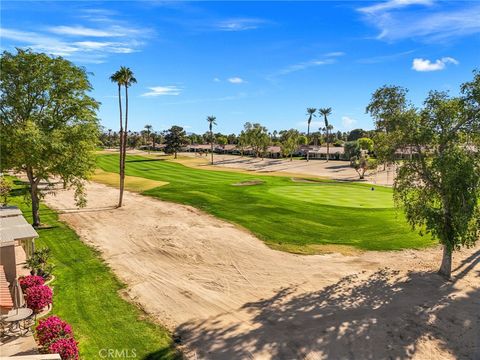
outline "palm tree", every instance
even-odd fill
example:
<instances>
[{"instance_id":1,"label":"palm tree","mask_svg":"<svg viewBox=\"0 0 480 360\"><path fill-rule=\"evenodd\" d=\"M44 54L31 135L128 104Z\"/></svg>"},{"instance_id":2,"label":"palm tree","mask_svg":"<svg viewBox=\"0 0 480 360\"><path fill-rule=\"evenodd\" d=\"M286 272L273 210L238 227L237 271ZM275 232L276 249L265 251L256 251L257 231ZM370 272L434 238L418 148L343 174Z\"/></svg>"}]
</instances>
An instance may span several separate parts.
<instances>
[{"instance_id":1,"label":"palm tree","mask_svg":"<svg viewBox=\"0 0 480 360\"><path fill-rule=\"evenodd\" d=\"M210 139L211 145L211 164L213 165L214 161L213 163L213 125L216 125L216 117L214 116L208 116L207 119L207 121L209 124Z\"/></svg>"},{"instance_id":2,"label":"palm tree","mask_svg":"<svg viewBox=\"0 0 480 360\"><path fill-rule=\"evenodd\" d=\"M110 80L118 85L118 91L120 115L120 194L118 207L122 206L124 186L125 176L125 163L127 143L128 119L128 87L137 82L137 81L133 75L133 72L127 67L122 66L120 69L110 76ZM121 86L125 86L125 126L123 126L122 110L121 93Z\"/></svg>"},{"instance_id":3,"label":"palm tree","mask_svg":"<svg viewBox=\"0 0 480 360\"><path fill-rule=\"evenodd\" d=\"M309 161L310 137L309 139L310 133L310 125L313 117L316 111L316 108L307 108L307 113L309 116L307 122L308 125L307 130L307 162Z\"/></svg>"},{"instance_id":4,"label":"palm tree","mask_svg":"<svg viewBox=\"0 0 480 360\"><path fill-rule=\"evenodd\" d=\"M120 71L116 71L115 73L110 76L110 80L118 85L118 91L119 109L120 121L119 138L120 136L119 143L119 153L120 151L119 162L120 184L122 186L122 179L123 157L124 140L123 131L124 133L123 124L122 108L121 93L121 89L122 83L120 73ZM122 203L123 195L123 189L120 185L120 195L118 207L121 207Z\"/></svg>"},{"instance_id":5,"label":"palm tree","mask_svg":"<svg viewBox=\"0 0 480 360\"><path fill-rule=\"evenodd\" d=\"M153 126L148 124L144 127L146 130L147 136L147 140L148 152L150 155L150 143L149 145L151 131L153 127L151 127Z\"/></svg>"},{"instance_id":6,"label":"palm tree","mask_svg":"<svg viewBox=\"0 0 480 360\"><path fill-rule=\"evenodd\" d=\"M327 163L329 159L329 130L333 129L333 127L329 125L329 123L327 117L327 116L331 115L332 111L333 110L329 107L330 108L320 108L319 111L324 117L325 127L326 134L327 150L327 154L326 159Z\"/></svg>"}]
</instances>

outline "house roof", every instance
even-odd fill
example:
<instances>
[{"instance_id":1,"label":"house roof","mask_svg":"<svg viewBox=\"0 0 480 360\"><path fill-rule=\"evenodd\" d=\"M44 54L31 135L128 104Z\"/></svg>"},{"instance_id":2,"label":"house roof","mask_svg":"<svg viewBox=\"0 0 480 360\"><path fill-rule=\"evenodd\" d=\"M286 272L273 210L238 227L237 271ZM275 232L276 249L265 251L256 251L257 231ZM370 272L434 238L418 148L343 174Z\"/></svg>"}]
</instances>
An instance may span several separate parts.
<instances>
[{"instance_id":1,"label":"house roof","mask_svg":"<svg viewBox=\"0 0 480 360\"><path fill-rule=\"evenodd\" d=\"M0 209L0 246L6 246L14 244L15 240L20 240L37 238L38 234L30 224L26 221L21 212L18 208L14 207L4 207Z\"/></svg>"},{"instance_id":2,"label":"house roof","mask_svg":"<svg viewBox=\"0 0 480 360\"><path fill-rule=\"evenodd\" d=\"M327 152L327 147L310 147L310 149L309 151L311 154L315 153L326 154ZM330 146L329 148L329 152L330 154L334 154L339 153L337 154L342 154L346 151L344 151L344 147L338 147ZM304 147L303 150L306 151L308 147Z\"/></svg>"}]
</instances>

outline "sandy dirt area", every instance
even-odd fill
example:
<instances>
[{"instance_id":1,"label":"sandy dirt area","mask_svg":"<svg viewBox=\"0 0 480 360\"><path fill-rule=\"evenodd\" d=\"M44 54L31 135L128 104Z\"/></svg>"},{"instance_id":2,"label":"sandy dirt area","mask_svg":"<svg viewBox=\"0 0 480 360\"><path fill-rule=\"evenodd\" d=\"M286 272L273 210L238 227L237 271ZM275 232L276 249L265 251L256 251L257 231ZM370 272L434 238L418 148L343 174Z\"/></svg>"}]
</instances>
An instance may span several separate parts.
<instances>
[{"instance_id":1,"label":"sandy dirt area","mask_svg":"<svg viewBox=\"0 0 480 360\"><path fill-rule=\"evenodd\" d=\"M349 181L359 181L359 176L355 170L350 165L349 161L343 161L331 160L327 162L324 160L311 160L308 162L304 160L274 159L265 159L248 157L244 157L233 155L222 155L214 154L214 167L218 167L240 169L262 173L280 172L280 173L311 176L322 177L338 180ZM368 171L363 181L386 186L391 186L393 182L395 170L392 166L384 169L380 165L377 171ZM200 156L194 153L181 153L182 156L187 156L196 159L199 166L213 167L209 164L210 157Z\"/></svg>"},{"instance_id":2,"label":"sandy dirt area","mask_svg":"<svg viewBox=\"0 0 480 360\"><path fill-rule=\"evenodd\" d=\"M129 192L125 193L125 207L114 209L119 190L94 183L87 186L89 203L87 209L75 210L71 190L59 190L55 196L47 196L46 203L61 212L61 219L73 227L85 242L100 250L103 257L122 281L128 285L126 296L171 329L188 358L199 359L468 359L480 359L480 247L459 252L454 257L454 280L446 283L434 272L439 264L440 248L423 251L368 252L353 256L337 254L302 256L275 251L244 230L190 207L161 201Z\"/></svg>"}]
</instances>

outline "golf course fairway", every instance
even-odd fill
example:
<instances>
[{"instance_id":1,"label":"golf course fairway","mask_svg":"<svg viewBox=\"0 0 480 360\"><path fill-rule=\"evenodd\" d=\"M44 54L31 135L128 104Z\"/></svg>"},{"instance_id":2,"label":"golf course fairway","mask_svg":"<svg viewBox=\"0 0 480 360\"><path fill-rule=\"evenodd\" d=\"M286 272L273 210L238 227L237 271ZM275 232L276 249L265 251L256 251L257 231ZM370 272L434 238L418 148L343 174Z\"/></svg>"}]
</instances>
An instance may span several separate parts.
<instances>
[{"instance_id":1,"label":"golf course fairway","mask_svg":"<svg viewBox=\"0 0 480 360\"><path fill-rule=\"evenodd\" d=\"M142 194L173 202L189 205L246 228L273 248L289 252L310 254L322 252L320 245L335 245L348 246L361 250L395 250L426 247L435 244L429 236L419 236L406 222L401 210L394 208L391 188L376 186L372 189L372 185L360 183L327 181L303 182L286 177L239 173L230 171L220 171L196 169L163 159L155 159L129 154L126 161L126 175L164 182L169 184L145 190ZM118 172L118 155L98 155L97 160L98 167L107 172Z\"/></svg>"}]
</instances>

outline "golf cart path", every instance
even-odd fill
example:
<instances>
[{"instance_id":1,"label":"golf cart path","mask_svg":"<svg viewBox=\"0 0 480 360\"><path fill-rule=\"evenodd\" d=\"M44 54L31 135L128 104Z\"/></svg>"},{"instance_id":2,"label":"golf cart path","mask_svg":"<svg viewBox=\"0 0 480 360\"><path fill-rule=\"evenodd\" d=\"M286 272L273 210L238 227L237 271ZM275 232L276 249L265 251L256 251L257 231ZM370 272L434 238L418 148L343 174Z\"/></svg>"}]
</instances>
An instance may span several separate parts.
<instances>
[{"instance_id":1,"label":"golf cart path","mask_svg":"<svg viewBox=\"0 0 480 360\"><path fill-rule=\"evenodd\" d=\"M480 248L467 250L455 255L454 267L462 276L447 285L436 275L423 273L437 268L441 252L439 248L422 251L368 252L353 256L337 254L302 256L272 250L247 231L188 206L171 203L125 191L125 206L119 209L114 208L118 198L118 189L90 182L87 186L88 204L86 209L75 210L72 190L59 190L45 199L48 205L60 211L60 218L77 231L83 241L97 248L119 278L127 284L127 296L176 333L185 349L187 357L201 359L297 359L350 358L353 353L359 358L395 356L420 359L441 358L473 358L480 327L479 272ZM455 306L455 299L463 299L462 305Z\"/></svg>"}]
</instances>

